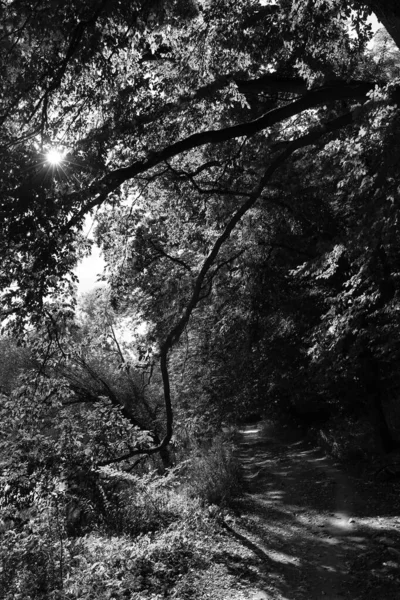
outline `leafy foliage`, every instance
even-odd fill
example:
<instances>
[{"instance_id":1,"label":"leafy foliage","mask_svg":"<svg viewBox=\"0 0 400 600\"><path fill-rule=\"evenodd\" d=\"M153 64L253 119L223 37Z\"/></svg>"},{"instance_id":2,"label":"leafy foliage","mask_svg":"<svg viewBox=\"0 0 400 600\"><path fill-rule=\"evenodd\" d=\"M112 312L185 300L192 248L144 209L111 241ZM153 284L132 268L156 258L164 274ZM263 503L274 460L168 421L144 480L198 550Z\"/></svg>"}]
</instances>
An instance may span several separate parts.
<instances>
[{"instance_id":1,"label":"leafy foliage","mask_svg":"<svg viewBox=\"0 0 400 600\"><path fill-rule=\"evenodd\" d=\"M354 444L365 454L365 431L371 439L369 450L393 450L400 441L398 362L398 226L399 102L398 57L400 12L395 3L288 0L265 4L250 0L73 3L12 1L0 5L4 34L1 39L0 152L3 168L0 180L1 319L23 347L2 339L3 364L0 409L0 498L4 521L5 565L1 574L13 597L56 597L61 588L67 597L110 598L114 592L153 596L164 593L162 579L179 590L179 574L203 560L196 541L195 513L183 513L182 496L173 488L177 480L202 502L223 503L239 490L239 479L229 446L219 441L218 430L253 414L290 415L319 429L340 457L351 455L350 425L356 429ZM94 239L104 253L106 289L89 295L77 304L75 266L93 244L83 233L86 218L93 222ZM366 17L374 10L388 30L378 32L370 49L371 29ZM58 166L47 159L50 149L63 150ZM43 539L36 559L30 544ZM177 477L174 464L186 472L186 480ZM345 423L346 437L336 434Z\"/></svg>"}]
</instances>

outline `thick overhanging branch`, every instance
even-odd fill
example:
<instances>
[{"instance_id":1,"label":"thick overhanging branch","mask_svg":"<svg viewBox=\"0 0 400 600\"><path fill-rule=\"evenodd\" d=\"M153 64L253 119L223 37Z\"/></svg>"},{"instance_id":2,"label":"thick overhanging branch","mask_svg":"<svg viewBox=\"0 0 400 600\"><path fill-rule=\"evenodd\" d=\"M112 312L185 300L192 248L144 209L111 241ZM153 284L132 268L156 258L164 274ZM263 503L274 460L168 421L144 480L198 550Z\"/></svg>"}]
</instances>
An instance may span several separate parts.
<instances>
[{"instance_id":1,"label":"thick overhanging branch","mask_svg":"<svg viewBox=\"0 0 400 600\"><path fill-rule=\"evenodd\" d=\"M290 94L299 96L305 94L308 89L306 80L299 78L289 78L281 77L275 74L265 74L258 78L245 80L239 78L233 73L221 76L189 93L181 95L176 101L167 103L158 109L144 114L136 115L131 125L124 123L124 132L132 131L136 132L139 125L146 125L174 112L182 112L182 109L189 104L203 99L210 98L225 88L232 82L236 85L240 93L247 96L253 96L261 94ZM346 82L340 80L337 84Z\"/></svg>"},{"instance_id":2,"label":"thick overhanging branch","mask_svg":"<svg viewBox=\"0 0 400 600\"><path fill-rule=\"evenodd\" d=\"M307 91L307 82L301 78L288 78L280 77L277 75L272 73L270 74L266 74L258 78L249 80L233 79L238 88L239 92L245 95L251 94L252 95L269 93L272 94L285 93L299 95L304 95Z\"/></svg>"},{"instance_id":3,"label":"thick overhanging branch","mask_svg":"<svg viewBox=\"0 0 400 600\"><path fill-rule=\"evenodd\" d=\"M181 113L183 109L194 102L212 98L219 92L228 86L233 82L240 93L248 97L254 97L261 94L279 95L280 94L301 96L306 93L308 88L305 80L301 78L289 78L281 77L275 74L265 74L258 78L245 80L238 78L235 73L230 73L216 78L215 80L204 85L189 93L180 95L175 101L165 103L162 107L155 110L136 115L131 121L124 122L120 129L125 133L137 134L139 128L143 126L154 122L166 116ZM345 81L335 82L336 84L345 83Z\"/></svg>"},{"instance_id":4,"label":"thick overhanging branch","mask_svg":"<svg viewBox=\"0 0 400 600\"><path fill-rule=\"evenodd\" d=\"M375 84L370 82L341 83L333 84L312 90L299 99L285 105L269 111L257 119L222 129L199 132L172 144L159 151L149 153L148 158L134 162L130 166L114 170L108 174L99 182L94 183L89 188L86 197L96 196L90 200L74 215L70 219L61 233L65 233L73 227L80 223L85 215L105 202L109 194L117 190L124 182L133 178L178 155L207 144L217 144L241 137L250 137L274 125L299 114L306 110L314 108L340 100L354 100L363 101L369 91L374 88ZM82 194L76 194L77 199Z\"/></svg>"}]
</instances>

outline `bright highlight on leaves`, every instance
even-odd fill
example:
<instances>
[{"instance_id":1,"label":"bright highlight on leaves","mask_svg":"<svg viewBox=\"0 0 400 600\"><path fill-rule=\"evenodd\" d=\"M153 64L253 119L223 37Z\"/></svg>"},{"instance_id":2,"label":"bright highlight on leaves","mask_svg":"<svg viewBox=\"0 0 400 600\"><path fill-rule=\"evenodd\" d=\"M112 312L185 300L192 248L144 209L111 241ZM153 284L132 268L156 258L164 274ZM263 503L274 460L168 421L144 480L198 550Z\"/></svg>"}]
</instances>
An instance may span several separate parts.
<instances>
[{"instance_id":1,"label":"bright highlight on leaves","mask_svg":"<svg viewBox=\"0 0 400 600\"><path fill-rule=\"evenodd\" d=\"M58 165L62 162L64 158L64 154L58 150L56 149L51 149L46 155L46 159L50 164L54 166Z\"/></svg>"}]
</instances>

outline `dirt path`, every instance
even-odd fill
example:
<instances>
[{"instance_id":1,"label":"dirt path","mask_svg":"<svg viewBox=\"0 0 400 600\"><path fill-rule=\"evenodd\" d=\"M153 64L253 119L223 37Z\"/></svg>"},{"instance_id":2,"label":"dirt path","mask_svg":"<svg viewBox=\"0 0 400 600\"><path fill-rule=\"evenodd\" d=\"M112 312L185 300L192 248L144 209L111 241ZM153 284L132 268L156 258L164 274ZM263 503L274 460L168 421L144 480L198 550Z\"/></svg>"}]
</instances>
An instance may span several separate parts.
<instances>
[{"instance_id":1,"label":"dirt path","mask_svg":"<svg viewBox=\"0 0 400 600\"><path fill-rule=\"evenodd\" d=\"M249 491L238 504L239 518L227 525L231 533L258 557L258 592L250 597L255 599L294 600L341 600L348 598L355 600L400 600L400 488L392 484L379 484L368 481L359 473L347 473L319 450L311 447L295 433L272 425L248 426L241 432L240 456Z\"/></svg>"}]
</instances>

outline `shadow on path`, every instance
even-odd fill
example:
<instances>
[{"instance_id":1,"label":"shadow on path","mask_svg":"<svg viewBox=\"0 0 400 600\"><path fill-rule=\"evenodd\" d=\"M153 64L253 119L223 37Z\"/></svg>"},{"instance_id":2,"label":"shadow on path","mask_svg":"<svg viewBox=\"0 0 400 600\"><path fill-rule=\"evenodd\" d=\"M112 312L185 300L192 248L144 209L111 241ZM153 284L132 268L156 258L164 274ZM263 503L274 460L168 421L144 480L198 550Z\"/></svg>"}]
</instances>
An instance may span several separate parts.
<instances>
[{"instance_id":1,"label":"shadow on path","mask_svg":"<svg viewBox=\"0 0 400 600\"><path fill-rule=\"evenodd\" d=\"M317 449L307 444L296 432L266 423L256 426L246 426L241 432L239 454L248 491L244 499L239 501L237 508L242 515L232 526L227 524L226 528L244 545L251 549L259 560L259 598L282 600L342 600L347 597L356 600L400 600L400 526L398 489L387 487L382 497L382 490L359 477L347 474L344 469Z\"/></svg>"}]
</instances>

